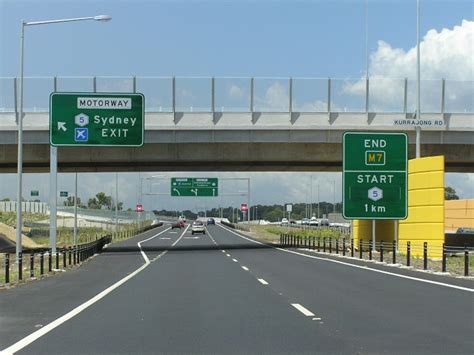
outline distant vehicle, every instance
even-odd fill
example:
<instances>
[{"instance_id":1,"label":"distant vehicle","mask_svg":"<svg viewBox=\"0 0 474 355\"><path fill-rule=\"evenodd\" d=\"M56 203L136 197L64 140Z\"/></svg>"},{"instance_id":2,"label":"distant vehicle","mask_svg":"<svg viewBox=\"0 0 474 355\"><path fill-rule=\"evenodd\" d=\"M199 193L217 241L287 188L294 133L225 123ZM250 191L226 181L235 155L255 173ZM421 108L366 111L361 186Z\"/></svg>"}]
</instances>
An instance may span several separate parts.
<instances>
[{"instance_id":1,"label":"distant vehicle","mask_svg":"<svg viewBox=\"0 0 474 355\"><path fill-rule=\"evenodd\" d=\"M207 223L207 225L215 225L215 220L212 218L208 218Z\"/></svg>"},{"instance_id":2,"label":"distant vehicle","mask_svg":"<svg viewBox=\"0 0 474 355\"><path fill-rule=\"evenodd\" d=\"M191 228L192 234L193 235L196 233L200 233L205 234L205 227L203 222L201 221L194 221Z\"/></svg>"},{"instance_id":3,"label":"distant vehicle","mask_svg":"<svg viewBox=\"0 0 474 355\"><path fill-rule=\"evenodd\" d=\"M181 228L185 227L185 225L184 221L180 220L178 220L178 221L172 224L171 228L173 229L177 228Z\"/></svg>"},{"instance_id":4,"label":"distant vehicle","mask_svg":"<svg viewBox=\"0 0 474 355\"><path fill-rule=\"evenodd\" d=\"M292 224L296 224L296 221L294 220L290 220L289 223Z\"/></svg>"},{"instance_id":5,"label":"distant vehicle","mask_svg":"<svg viewBox=\"0 0 474 355\"><path fill-rule=\"evenodd\" d=\"M179 220L184 221L182 222L186 223L186 217L184 215L180 215L182 216L179 216Z\"/></svg>"},{"instance_id":6,"label":"distant vehicle","mask_svg":"<svg viewBox=\"0 0 474 355\"><path fill-rule=\"evenodd\" d=\"M279 223L282 225L288 225L289 222L287 218L282 218L281 222Z\"/></svg>"},{"instance_id":7,"label":"distant vehicle","mask_svg":"<svg viewBox=\"0 0 474 355\"><path fill-rule=\"evenodd\" d=\"M310 221L308 218L303 218L301 222L302 225L309 225Z\"/></svg>"},{"instance_id":8,"label":"distant vehicle","mask_svg":"<svg viewBox=\"0 0 474 355\"><path fill-rule=\"evenodd\" d=\"M319 222L317 218L313 216L310 220L309 223L310 226L319 226Z\"/></svg>"},{"instance_id":9,"label":"distant vehicle","mask_svg":"<svg viewBox=\"0 0 474 355\"><path fill-rule=\"evenodd\" d=\"M463 234L474 234L474 228L473 228L462 227L457 229L456 233Z\"/></svg>"},{"instance_id":10,"label":"distant vehicle","mask_svg":"<svg viewBox=\"0 0 474 355\"><path fill-rule=\"evenodd\" d=\"M327 219L321 219L319 222L319 226L330 226L329 220Z\"/></svg>"}]
</instances>

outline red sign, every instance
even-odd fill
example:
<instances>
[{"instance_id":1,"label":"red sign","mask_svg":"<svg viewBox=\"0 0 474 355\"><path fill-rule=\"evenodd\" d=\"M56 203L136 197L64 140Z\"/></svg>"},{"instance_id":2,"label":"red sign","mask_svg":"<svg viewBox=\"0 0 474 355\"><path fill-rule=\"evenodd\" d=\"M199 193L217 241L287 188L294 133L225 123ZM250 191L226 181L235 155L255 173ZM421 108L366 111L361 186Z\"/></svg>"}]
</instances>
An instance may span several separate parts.
<instances>
[{"instance_id":1,"label":"red sign","mask_svg":"<svg viewBox=\"0 0 474 355\"><path fill-rule=\"evenodd\" d=\"M246 204L241 204L241 208L240 208L242 212L247 212L248 210L248 205Z\"/></svg>"},{"instance_id":2,"label":"red sign","mask_svg":"<svg viewBox=\"0 0 474 355\"><path fill-rule=\"evenodd\" d=\"M143 212L143 205L141 204L137 204L136 207L136 212Z\"/></svg>"}]
</instances>

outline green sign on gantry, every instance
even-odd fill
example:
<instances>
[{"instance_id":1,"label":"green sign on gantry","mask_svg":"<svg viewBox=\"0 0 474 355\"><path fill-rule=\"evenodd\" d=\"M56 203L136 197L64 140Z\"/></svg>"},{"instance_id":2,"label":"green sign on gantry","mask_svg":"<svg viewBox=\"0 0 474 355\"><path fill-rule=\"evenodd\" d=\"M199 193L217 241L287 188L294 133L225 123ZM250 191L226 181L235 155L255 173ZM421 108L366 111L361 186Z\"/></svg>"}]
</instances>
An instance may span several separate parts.
<instances>
[{"instance_id":1,"label":"green sign on gantry","mask_svg":"<svg viewBox=\"0 0 474 355\"><path fill-rule=\"evenodd\" d=\"M171 178L171 196L188 197L214 197L218 196L218 178Z\"/></svg>"},{"instance_id":2,"label":"green sign on gantry","mask_svg":"<svg viewBox=\"0 0 474 355\"><path fill-rule=\"evenodd\" d=\"M343 216L347 219L405 219L407 215L407 161L408 147L407 134L401 133L346 132L343 137Z\"/></svg>"}]
</instances>

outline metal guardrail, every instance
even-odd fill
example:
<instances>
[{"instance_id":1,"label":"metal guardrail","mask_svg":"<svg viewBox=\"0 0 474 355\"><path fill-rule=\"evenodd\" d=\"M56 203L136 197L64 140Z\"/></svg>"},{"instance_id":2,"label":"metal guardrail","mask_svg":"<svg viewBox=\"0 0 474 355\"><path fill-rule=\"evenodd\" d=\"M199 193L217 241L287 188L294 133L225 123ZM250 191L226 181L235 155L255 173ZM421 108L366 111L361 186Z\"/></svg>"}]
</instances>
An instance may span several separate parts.
<instances>
[{"instance_id":1,"label":"metal guardrail","mask_svg":"<svg viewBox=\"0 0 474 355\"><path fill-rule=\"evenodd\" d=\"M414 246L409 241L403 249L394 241L390 242L379 242L374 246L371 241L367 242L360 239L356 243L355 239L345 238L319 237L305 236L294 233L287 234L280 234L280 246L288 248L305 248L319 252L333 254L338 254L349 257L391 264L400 264L411 267L428 271L447 273L449 271L455 274L460 274L466 277L471 276L470 265L471 259L471 255L474 255L474 247L469 247L460 248L442 245L441 247L437 246L430 247L426 241L421 245ZM429 258L430 252L439 255L439 258ZM456 259L454 255L459 255L462 257ZM447 265L451 264L451 270ZM421 255L421 257L414 257L417 255Z\"/></svg>"},{"instance_id":2,"label":"metal guardrail","mask_svg":"<svg viewBox=\"0 0 474 355\"><path fill-rule=\"evenodd\" d=\"M405 78L372 77L368 78L317 78L211 77L89 77L28 77L24 79L24 112L49 112L49 94L54 91L85 92L140 92L145 94L146 112L276 112L300 112L326 113L333 112L367 112L414 113L416 106L416 80ZM421 80L421 111L427 113L474 113L474 82L444 79L440 78L435 80ZM0 77L0 112L17 112L18 104L18 79L14 77Z\"/></svg>"}]
</instances>

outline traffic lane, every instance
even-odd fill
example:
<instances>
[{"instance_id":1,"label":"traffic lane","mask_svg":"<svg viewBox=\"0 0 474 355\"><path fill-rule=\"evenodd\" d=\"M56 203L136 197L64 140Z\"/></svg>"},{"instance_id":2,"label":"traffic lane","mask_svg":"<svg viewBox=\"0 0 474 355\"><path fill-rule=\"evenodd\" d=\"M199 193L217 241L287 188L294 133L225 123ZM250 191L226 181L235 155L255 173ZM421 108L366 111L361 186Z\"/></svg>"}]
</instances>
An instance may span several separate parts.
<instances>
[{"instance_id":1,"label":"traffic lane","mask_svg":"<svg viewBox=\"0 0 474 355\"><path fill-rule=\"evenodd\" d=\"M193 354L278 354L355 353L358 349L346 339L336 339L320 322L302 314L271 288L258 281L222 251L214 249L212 239L207 236L201 236L197 239L183 238L190 235L189 230L175 246L184 248L172 248L129 281L100 301L22 350L19 354L120 354L131 353L154 354L158 353ZM191 247L206 245L208 249Z\"/></svg>"},{"instance_id":2,"label":"traffic lane","mask_svg":"<svg viewBox=\"0 0 474 355\"><path fill-rule=\"evenodd\" d=\"M41 280L29 282L7 290L0 291L0 349L4 348L44 326L95 295L141 266L144 262L142 255L136 246L138 241L148 238L165 230L165 225L143 233L133 238L112 244L101 254L87 261L79 267ZM118 253L113 250L116 248L128 248L134 250L127 253Z\"/></svg>"},{"instance_id":3,"label":"traffic lane","mask_svg":"<svg viewBox=\"0 0 474 355\"><path fill-rule=\"evenodd\" d=\"M236 249L228 252L236 258L254 274L267 280L275 289L286 297L299 300L321 314L325 324L342 337L349 339L367 351L396 353L401 352L430 353L471 353L474 348L473 336L474 300L473 293L464 291L391 276L325 261L292 254L273 249ZM239 237L218 226L209 230L218 244L242 243Z\"/></svg>"}]
</instances>

